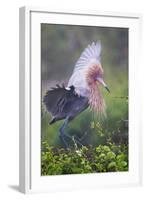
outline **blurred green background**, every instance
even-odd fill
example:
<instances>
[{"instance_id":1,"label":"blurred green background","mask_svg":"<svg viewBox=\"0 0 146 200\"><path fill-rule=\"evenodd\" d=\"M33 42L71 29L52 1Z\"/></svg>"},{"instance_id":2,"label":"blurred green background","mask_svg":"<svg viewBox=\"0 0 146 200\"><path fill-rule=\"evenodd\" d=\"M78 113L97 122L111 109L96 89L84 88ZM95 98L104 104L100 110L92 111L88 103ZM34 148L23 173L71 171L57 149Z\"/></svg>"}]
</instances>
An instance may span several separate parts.
<instances>
[{"instance_id":1,"label":"blurred green background","mask_svg":"<svg viewBox=\"0 0 146 200\"><path fill-rule=\"evenodd\" d=\"M105 100L107 109L106 110L106 117L99 116L88 109L76 117L69 125L66 130L66 133L72 135L70 136L76 135L81 138L83 136L83 145L88 145L90 144L96 146L100 144L106 144L111 141L116 144L128 144L128 29L124 28L98 27L65 25L41 24L41 69L42 91L42 98L47 90L56 85L56 84L67 83L72 73L75 64L81 53L87 45L100 40L102 45L101 62L104 69L104 79L110 89L111 93L110 95L102 88L100 88ZM62 146L59 139L59 128L64 121L59 121L52 125L48 125L51 117L42 103L41 133L42 141L47 141L49 145L58 147Z\"/></svg>"}]
</instances>

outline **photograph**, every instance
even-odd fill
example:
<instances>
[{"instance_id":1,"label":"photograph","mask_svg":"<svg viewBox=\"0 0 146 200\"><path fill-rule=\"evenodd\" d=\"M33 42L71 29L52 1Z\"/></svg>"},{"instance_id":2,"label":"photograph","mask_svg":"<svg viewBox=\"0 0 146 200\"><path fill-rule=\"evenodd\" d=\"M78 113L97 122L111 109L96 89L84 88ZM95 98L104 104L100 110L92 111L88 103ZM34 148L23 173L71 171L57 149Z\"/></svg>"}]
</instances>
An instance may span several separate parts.
<instances>
[{"instance_id":1,"label":"photograph","mask_svg":"<svg viewBox=\"0 0 146 200\"><path fill-rule=\"evenodd\" d=\"M118 172L124 172L129 170L129 134L128 127L129 122L128 101L128 63L129 41L128 39L129 29L120 27L92 26L75 25L53 24L41 23L41 76L41 129L41 147L40 151L41 157L41 176L75 174Z\"/></svg>"}]
</instances>

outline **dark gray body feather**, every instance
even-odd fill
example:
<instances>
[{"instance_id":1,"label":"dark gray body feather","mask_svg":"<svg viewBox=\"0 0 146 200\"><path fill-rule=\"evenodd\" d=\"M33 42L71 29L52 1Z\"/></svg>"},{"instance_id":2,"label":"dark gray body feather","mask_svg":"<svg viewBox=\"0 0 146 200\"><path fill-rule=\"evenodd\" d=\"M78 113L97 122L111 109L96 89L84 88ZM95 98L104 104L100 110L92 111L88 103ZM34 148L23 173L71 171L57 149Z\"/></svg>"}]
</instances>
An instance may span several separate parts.
<instances>
[{"instance_id":1,"label":"dark gray body feather","mask_svg":"<svg viewBox=\"0 0 146 200\"><path fill-rule=\"evenodd\" d=\"M79 96L75 93L73 85L72 87L71 85L70 90L65 89L65 88L63 85L62 87L58 85L57 86L56 88L53 88L47 92L43 99L43 101L46 107L48 112L51 113L52 117L52 119L50 123L51 124L59 120L69 118L67 119L71 120L84 110L89 106L88 102L88 98Z\"/></svg>"}]
</instances>

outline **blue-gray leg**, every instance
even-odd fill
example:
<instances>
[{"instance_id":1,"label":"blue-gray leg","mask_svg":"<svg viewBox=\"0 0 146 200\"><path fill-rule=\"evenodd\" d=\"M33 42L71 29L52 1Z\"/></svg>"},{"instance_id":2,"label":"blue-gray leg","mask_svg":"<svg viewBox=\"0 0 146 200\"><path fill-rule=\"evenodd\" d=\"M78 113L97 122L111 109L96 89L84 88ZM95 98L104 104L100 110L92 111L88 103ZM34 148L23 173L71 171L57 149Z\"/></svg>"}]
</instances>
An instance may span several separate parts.
<instances>
[{"instance_id":1,"label":"blue-gray leg","mask_svg":"<svg viewBox=\"0 0 146 200\"><path fill-rule=\"evenodd\" d=\"M70 136L65 134L65 129L69 121L69 117L67 117L64 121L63 125L61 126L59 130L60 134L59 135L61 140L66 148L70 147L68 145L68 144L65 139L66 137L72 140L74 141L72 142L75 142L81 146L83 146L81 142L82 141L82 137L80 140L77 136L74 136L73 138Z\"/></svg>"},{"instance_id":2,"label":"blue-gray leg","mask_svg":"<svg viewBox=\"0 0 146 200\"><path fill-rule=\"evenodd\" d=\"M67 117L64 122L62 126L61 126L59 130L60 134L59 135L61 140L67 149L68 147L68 145L65 139L65 132L64 131L69 121L68 117Z\"/></svg>"}]
</instances>

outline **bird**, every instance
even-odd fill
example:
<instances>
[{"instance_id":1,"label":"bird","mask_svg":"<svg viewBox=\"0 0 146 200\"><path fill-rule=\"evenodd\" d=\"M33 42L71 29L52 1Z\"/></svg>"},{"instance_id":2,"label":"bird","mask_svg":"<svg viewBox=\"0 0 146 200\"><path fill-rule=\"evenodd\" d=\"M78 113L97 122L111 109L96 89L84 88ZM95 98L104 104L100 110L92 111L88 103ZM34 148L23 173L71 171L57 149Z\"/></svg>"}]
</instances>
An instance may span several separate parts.
<instances>
[{"instance_id":1,"label":"bird","mask_svg":"<svg viewBox=\"0 0 146 200\"><path fill-rule=\"evenodd\" d=\"M65 133L65 129L70 121L71 121L81 113L89 107L90 107L93 112L101 113L105 113L105 108L106 108L104 99L100 91L100 85L102 85L109 93L110 91L107 85L104 81L104 73L103 68L101 64L101 41L96 41L98 42L93 42L84 49L79 58L75 64L72 74L66 86L63 83L62 85L56 84L56 86L47 91L43 98L43 102L47 110L52 116L51 120L49 123L50 125L60 120L64 120L63 124L59 129L59 136L65 147L68 147L68 144L65 138L70 136Z\"/></svg>"}]
</instances>

